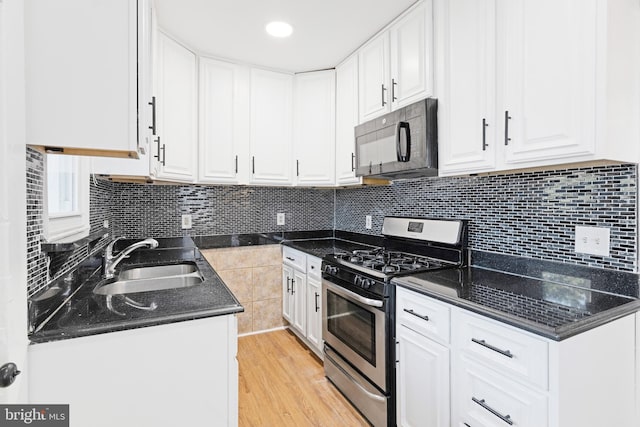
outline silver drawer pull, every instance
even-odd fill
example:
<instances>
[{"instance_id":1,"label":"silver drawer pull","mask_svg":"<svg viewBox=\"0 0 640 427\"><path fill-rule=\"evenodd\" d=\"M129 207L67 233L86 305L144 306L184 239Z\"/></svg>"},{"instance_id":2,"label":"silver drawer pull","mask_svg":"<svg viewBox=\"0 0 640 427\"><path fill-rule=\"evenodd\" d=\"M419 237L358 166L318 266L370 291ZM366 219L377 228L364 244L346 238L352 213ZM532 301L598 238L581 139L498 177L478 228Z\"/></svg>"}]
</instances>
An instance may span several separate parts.
<instances>
[{"instance_id":1,"label":"silver drawer pull","mask_svg":"<svg viewBox=\"0 0 640 427\"><path fill-rule=\"evenodd\" d=\"M287 259L291 261L295 261L295 258L294 258L287 256L286 255L286 259Z\"/></svg>"},{"instance_id":2,"label":"silver drawer pull","mask_svg":"<svg viewBox=\"0 0 640 427\"><path fill-rule=\"evenodd\" d=\"M512 358L515 356L508 350L503 350L493 346L489 344L484 340L480 340L473 338L472 337L471 341L482 346L501 354L507 357Z\"/></svg>"},{"instance_id":3,"label":"silver drawer pull","mask_svg":"<svg viewBox=\"0 0 640 427\"><path fill-rule=\"evenodd\" d=\"M423 315L416 313L415 313L413 309L406 309L405 307L404 311L410 314L422 319L426 321L429 321L429 317L427 315Z\"/></svg>"},{"instance_id":4,"label":"silver drawer pull","mask_svg":"<svg viewBox=\"0 0 640 427\"><path fill-rule=\"evenodd\" d=\"M511 419L510 415L503 415L494 409L492 408L487 404L486 403L484 399L478 399L474 397L472 397L472 401L476 403L499 418L506 423L510 425L513 425L514 423Z\"/></svg>"}]
</instances>

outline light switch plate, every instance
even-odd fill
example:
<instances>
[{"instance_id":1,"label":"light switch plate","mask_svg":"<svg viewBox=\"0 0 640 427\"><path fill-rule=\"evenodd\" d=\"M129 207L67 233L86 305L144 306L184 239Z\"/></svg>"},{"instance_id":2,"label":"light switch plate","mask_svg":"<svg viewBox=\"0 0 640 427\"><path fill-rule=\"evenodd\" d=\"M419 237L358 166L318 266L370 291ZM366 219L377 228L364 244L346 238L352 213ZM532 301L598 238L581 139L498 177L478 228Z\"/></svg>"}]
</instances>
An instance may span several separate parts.
<instances>
[{"instance_id":1,"label":"light switch plate","mask_svg":"<svg viewBox=\"0 0 640 427\"><path fill-rule=\"evenodd\" d=\"M277 225L285 225L285 213L277 213Z\"/></svg>"},{"instance_id":2,"label":"light switch plate","mask_svg":"<svg viewBox=\"0 0 640 427\"><path fill-rule=\"evenodd\" d=\"M575 252L602 256L610 256L610 228L598 227L576 226L575 229Z\"/></svg>"},{"instance_id":3,"label":"light switch plate","mask_svg":"<svg viewBox=\"0 0 640 427\"><path fill-rule=\"evenodd\" d=\"M191 229L192 227L192 215L190 214L185 214L183 215L182 216L182 229Z\"/></svg>"}]
</instances>

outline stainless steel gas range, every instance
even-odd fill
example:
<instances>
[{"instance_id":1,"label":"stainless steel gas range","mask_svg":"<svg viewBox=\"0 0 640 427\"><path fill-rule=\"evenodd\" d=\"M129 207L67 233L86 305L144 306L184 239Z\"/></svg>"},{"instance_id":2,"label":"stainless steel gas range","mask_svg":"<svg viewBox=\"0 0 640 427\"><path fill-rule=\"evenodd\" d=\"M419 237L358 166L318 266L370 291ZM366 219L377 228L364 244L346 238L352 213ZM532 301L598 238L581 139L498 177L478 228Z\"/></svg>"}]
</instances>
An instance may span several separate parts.
<instances>
[{"instance_id":1,"label":"stainless steel gas range","mask_svg":"<svg viewBox=\"0 0 640 427\"><path fill-rule=\"evenodd\" d=\"M421 272L462 266L466 264L466 222L462 220L451 220L399 217L385 217L383 224L383 247L328 255L323 258L322 290L323 306L323 332L325 360L325 374L332 382L374 426L395 426L395 366L394 317L395 295L394 287L390 282L394 277Z\"/></svg>"}]
</instances>

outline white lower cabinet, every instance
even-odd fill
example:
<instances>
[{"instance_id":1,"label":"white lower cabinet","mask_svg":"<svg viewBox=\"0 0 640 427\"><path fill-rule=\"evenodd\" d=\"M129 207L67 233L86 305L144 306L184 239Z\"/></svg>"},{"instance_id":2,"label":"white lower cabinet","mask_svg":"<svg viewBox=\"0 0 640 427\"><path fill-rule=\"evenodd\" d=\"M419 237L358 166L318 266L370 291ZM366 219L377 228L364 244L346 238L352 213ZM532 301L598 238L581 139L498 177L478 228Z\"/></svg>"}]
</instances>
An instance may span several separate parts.
<instances>
[{"instance_id":1,"label":"white lower cabinet","mask_svg":"<svg viewBox=\"0 0 640 427\"><path fill-rule=\"evenodd\" d=\"M196 426L203 425L238 426L238 414L237 321L235 315L228 315L115 332L33 345L29 346L29 402L70 405L71 426L109 427L114 426L169 427L183 425Z\"/></svg>"},{"instance_id":2,"label":"white lower cabinet","mask_svg":"<svg viewBox=\"0 0 640 427\"><path fill-rule=\"evenodd\" d=\"M449 364L449 349L443 345L436 342L404 326L400 325L397 330L397 363L396 367L397 383L397 426L439 426L446 427L450 425Z\"/></svg>"},{"instance_id":3,"label":"white lower cabinet","mask_svg":"<svg viewBox=\"0 0 640 427\"><path fill-rule=\"evenodd\" d=\"M403 288L398 288L396 310L397 371L397 426L441 426L446 425L474 427L482 426L581 427L621 426L630 427L638 425L636 394L637 347L636 315L629 315L560 341L549 339Z\"/></svg>"},{"instance_id":4,"label":"white lower cabinet","mask_svg":"<svg viewBox=\"0 0 640 427\"><path fill-rule=\"evenodd\" d=\"M461 425L480 426L497 426L514 425L526 427L540 427L548 425L548 403L546 394L508 379L508 375L500 373L495 373L484 366L474 362L472 358L457 351L454 365L454 386L452 387L454 420Z\"/></svg>"},{"instance_id":5,"label":"white lower cabinet","mask_svg":"<svg viewBox=\"0 0 640 427\"><path fill-rule=\"evenodd\" d=\"M291 330L307 344L309 348L322 358L322 320L321 275L320 271L321 259L288 247L283 247L283 316L292 326Z\"/></svg>"}]
</instances>

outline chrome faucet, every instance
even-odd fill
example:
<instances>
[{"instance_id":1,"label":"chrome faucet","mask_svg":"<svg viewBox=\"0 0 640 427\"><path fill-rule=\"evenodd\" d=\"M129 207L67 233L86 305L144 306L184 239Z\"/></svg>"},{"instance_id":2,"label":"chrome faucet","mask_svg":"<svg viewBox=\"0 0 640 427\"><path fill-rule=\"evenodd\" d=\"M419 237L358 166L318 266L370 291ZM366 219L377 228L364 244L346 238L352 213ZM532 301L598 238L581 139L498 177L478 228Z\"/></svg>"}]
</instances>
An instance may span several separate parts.
<instances>
[{"instance_id":1,"label":"chrome faucet","mask_svg":"<svg viewBox=\"0 0 640 427\"><path fill-rule=\"evenodd\" d=\"M146 247L153 249L157 248L158 244L157 240L150 238L134 243L129 246L120 252L117 256L113 256L113 248L115 243L119 240L123 239L123 237L118 237L108 244L104 251L103 262L103 278L110 279L114 277L115 269L118 264L124 259L128 257L130 253L139 248Z\"/></svg>"}]
</instances>

